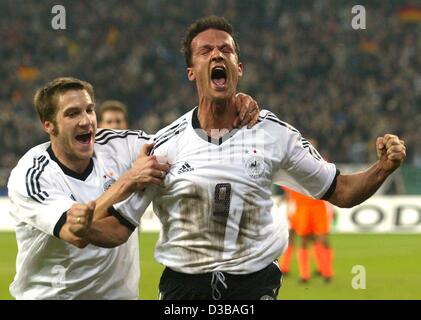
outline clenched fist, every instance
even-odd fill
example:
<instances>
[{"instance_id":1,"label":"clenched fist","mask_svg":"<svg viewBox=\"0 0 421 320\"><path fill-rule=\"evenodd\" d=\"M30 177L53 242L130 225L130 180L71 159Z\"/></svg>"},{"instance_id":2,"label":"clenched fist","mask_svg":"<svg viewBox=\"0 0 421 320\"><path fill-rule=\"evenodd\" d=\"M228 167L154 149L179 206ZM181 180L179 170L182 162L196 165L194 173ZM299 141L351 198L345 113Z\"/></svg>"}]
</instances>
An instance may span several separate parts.
<instances>
[{"instance_id":1,"label":"clenched fist","mask_svg":"<svg viewBox=\"0 0 421 320\"><path fill-rule=\"evenodd\" d=\"M69 230L75 235L82 238L86 236L91 224L96 204L95 201L92 201L87 204L74 204L67 212L67 222L70 226L69 225Z\"/></svg>"},{"instance_id":2,"label":"clenched fist","mask_svg":"<svg viewBox=\"0 0 421 320\"><path fill-rule=\"evenodd\" d=\"M396 169L401 165L406 156L406 148L403 140L401 140L395 135L390 134L386 134L382 137L378 137L376 142L377 156L378 154L380 168L389 173L393 172Z\"/></svg>"}]
</instances>

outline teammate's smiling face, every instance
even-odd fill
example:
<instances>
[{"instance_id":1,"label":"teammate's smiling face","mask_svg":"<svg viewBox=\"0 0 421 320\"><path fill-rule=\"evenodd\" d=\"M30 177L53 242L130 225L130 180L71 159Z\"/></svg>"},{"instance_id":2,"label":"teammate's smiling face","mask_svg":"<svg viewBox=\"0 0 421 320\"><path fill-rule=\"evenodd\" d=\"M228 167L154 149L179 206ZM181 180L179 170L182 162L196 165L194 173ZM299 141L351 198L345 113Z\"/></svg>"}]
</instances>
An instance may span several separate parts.
<instances>
[{"instance_id":1,"label":"teammate's smiling face","mask_svg":"<svg viewBox=\"0 0 421 320\"><path fill-rule=\"evenodd\" d=\"M45 129L50 135L54 153L60 161L71 169L79 168L81 164L83 169L84 164L88 165L90 159L93 155L95 134L97 127L97 123L95 111L95 106L89 94L86 90L69 90L63 93L57 95L56 101L58 109L54 123L47 121L44 124Z\"/></svg>"},{"instance_id":2,"label":"teammate's smiling face","mask_svg":"<svg viewBox=\"0 0 421 320\"><path fill-rule=\"evenodd\" d=\"M242 74L242 64L238 61L238 57L236 53L234 40L227 32L214 29L209 29L198 34L191 42L192 56L192 66L187 68L188 78L192 81L196 81L200 101L204 98L214 102L226 100L235 95L238 79Z\"/></svg>"}]
</instances>

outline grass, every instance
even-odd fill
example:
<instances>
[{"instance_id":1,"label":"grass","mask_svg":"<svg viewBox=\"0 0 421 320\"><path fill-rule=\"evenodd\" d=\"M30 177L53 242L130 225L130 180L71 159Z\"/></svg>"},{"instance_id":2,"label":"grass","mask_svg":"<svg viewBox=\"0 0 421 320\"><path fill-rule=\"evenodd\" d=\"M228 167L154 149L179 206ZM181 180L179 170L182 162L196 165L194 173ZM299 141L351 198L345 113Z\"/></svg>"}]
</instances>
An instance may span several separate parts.
<instances>
[{"instance_id":1,"label":"grass","mask_svg":"<svg viewBox=\"0 0 421 320\"><path fill-rule=\"evenodd\" d=\"M296 265L294 260L290 274L284 278L283 286L279 295L279 299L323 299L421 299L421 274L420 270L421 260L421 235L403 235L355 234L353 235L333 235L331 239L335 253L335 274L332 282L328 284L324 283L320 278L313 278L309 283L303 284L298 282ZM157 237L156 233L142 233L141 238L141 272L140 299L153 300L158 298L158 284L163 267L153 259L153 250ZM15 238L13 233L0 232L0 299L12 299L7 289L13 278L15 270L15 260L17 248ZM353 267L357 265L364 266L366 273L366 289L353 289L352 282L354 277L359 275L352 272Z\"/></svg>"},{"instance_id":2,"label":"grass","mask_svg":"<svg viewBox=\"0 0 421 320\"><path fill-rule=\"evenodd\" d=\"M12 299L7 288L12 281L15 273L15 265L17 249L15 234L11 232L0 232L0 299L3 300L8 299Z\"/></svg>"}]
</instances>

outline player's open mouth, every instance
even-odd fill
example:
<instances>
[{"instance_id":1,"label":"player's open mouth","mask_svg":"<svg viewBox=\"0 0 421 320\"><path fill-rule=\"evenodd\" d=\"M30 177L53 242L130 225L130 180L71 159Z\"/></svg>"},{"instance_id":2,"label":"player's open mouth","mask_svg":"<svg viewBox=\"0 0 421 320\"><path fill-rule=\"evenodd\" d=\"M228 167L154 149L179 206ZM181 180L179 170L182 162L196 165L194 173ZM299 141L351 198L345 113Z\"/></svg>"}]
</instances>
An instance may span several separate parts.
<instances>
[{"instance_id":1,"label":"player's open mouth","mask_svg":"<svg viewBox=\"0 0 421 320\"><path fill-rule=\"evenodd\" d=\"M214 85L218 88L225 88L227 81L227 72L225 67L223 66L215 66L211 71L211 80Z\"/></svg>"},{"instance_id":2,"label":"player's open mouth","mask_svg":"<svg viewBox=\"0 0 421 320\"><path fill-rule=\"evenodd\" d=\"M88 133L78 135L75 137L78 142L84 144L89 144L91 142L92 132L88 132Z\"/></svg>"}]
</instances>

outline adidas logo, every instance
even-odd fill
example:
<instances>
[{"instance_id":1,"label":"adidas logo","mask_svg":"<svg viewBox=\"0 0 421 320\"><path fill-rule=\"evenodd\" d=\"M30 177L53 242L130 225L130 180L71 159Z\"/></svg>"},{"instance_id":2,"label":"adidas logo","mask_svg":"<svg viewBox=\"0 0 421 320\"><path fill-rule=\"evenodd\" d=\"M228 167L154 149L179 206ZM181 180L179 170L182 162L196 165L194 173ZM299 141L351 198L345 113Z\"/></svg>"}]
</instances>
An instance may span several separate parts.
<instances>
[{"instance_id":1,"label":"adidas logo","mask_svg":"<svg viewBox=\"0 0 421 320\"><path fill-rule=\"evenodd\" d=\"M178 173L179 174L189 172L194 170L194 168L192 168L186 161L179 170Z\"/></svg>"}]
</instances>

